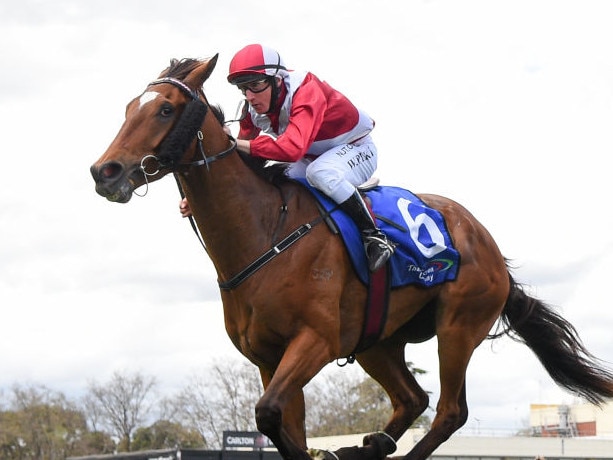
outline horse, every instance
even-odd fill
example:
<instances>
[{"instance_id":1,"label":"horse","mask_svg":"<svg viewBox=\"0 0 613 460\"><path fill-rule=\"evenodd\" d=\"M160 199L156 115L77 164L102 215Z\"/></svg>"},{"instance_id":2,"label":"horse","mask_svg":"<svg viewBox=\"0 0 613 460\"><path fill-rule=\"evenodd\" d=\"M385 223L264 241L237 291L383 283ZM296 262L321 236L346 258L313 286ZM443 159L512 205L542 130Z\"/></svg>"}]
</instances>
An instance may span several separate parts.
<instances>
[{"instance_id":1,"label":"horse","mask_svg":"<svg viewBox=\"0 0 613 460\"><path fill-rule=\"evenodd\" d=\"M365 436L362 446L349 446L318 453L328 460L380 460L396 452L396 442L429 406L429 397L406 366L404 346L437 337L441 391L431 427L409 452L401 454L405 460L424 460L467 422L466 370L474 350L485 340L507 335L529 346L557 385L598 405L613 397L613 373L584 347L575 328L549 305L527 293L523 285L514 280L511 267L487 229L465 208L451 199L433 194L418 194L425 204L442 213L461 260L456 279L428 287L409 285L390 290L386 319L377 338L365 348L358 348L365 322L368 287L356 274L342 239L327 225L320 206L306 187L284 175L282 165L265 163L238 152L234 138L224 130L223 110L209 103L202 87L216 66L218 55L203 59L172 59L169 66L127 105L123 124L108 148L90 168L97 193L111 202L127 203L137 188L173 174L183 196L189 200L195 229L217 272L226 330L234 346L259 369L264 391L255 408L256 428L270 439L285 460L306 460L312 458L306 442L304 386L330 362L353 356L366 373L380 384L389 397L392 413L384 428Z\"/></svg>"}]
</instances>

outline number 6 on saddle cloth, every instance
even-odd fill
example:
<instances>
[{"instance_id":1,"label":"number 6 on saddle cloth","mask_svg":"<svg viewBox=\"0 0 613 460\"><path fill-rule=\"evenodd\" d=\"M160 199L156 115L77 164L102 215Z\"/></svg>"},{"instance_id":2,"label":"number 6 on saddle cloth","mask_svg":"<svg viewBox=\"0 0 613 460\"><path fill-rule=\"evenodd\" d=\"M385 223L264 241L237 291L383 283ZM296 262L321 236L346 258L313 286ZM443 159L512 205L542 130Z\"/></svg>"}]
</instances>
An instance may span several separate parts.
<instances>
[{"instance_id":1,"label":"number 6 on saddle cloth","mask_svg":"<svg viewBox=\"0 0 613 460\"><path fill-rule=\"evenodd\" d=\"M456 279L460 259L459 254L453 245L444 220L440 212L425 205L423 201L409 191L398 187L386 186L377 186L363 193L370 203L380 228L397 247L389 261L391 277L390 288L401 287L410 284L417 284L427 287ZM353 264L362 282L368 284L369 274L361 237L354 221L338 209L336 203L308 184L307 180L299 179L302 184L309 189L330 215L338 227L349 252Z\"/></svg>"}]
</instances>

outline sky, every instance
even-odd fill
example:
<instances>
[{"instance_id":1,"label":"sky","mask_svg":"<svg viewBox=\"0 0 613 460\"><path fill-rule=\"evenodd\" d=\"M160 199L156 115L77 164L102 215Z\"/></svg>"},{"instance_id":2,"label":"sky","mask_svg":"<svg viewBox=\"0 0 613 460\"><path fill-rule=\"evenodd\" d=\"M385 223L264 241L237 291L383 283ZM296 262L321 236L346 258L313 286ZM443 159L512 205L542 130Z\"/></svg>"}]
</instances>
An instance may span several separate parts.
<instances>
[{"instance_id":1,"label":"sky","mask_svg":"<svg viewBox=\"0 0 613 460\"><path fill-rule=\"evenodd\" d=\"M207 58L219 53L217 68L203 87L208 98L233 116L241 95L224 80L232 54L248 43L262 43L277 49L291 68L311 71L351 98L377 121L374 136L380 154L377 175L383 185L401 186L417 193L437 193L461 202L490 230L504 255L514 261L516 279L530 286L530 293L555 306L575 326L588 349L603 360L613 363L613 306L609 294L609 261L613 255L613 210L610 204L609 156L613 148L613 30L610 26L610 2L603 0L474 0L258 2L231 0L217 2L138 0L24 0L0 3L0 117L2 153L0 180L0 392L17 384L41 384L69 395L80 395L91 381L107 382L114 372L137 372L157 378L160 390L171 393L186 383L186 378L218 360L243 360L225 334L215 270L178 208L179 195L172 176L151 185L144 198L135 197L127 204L110 203L95 193L88 167L105 151L123 122L125 105L167 66L171 58ZM512 431L527 426L530 403L571 404L577 399L556 387L527 347L504 339L480 345L469 366L467 380L470 415L462 433ZM428 372L419 381L431 394L434 407L439 390L435 340L407 348L407 360ZM331 363L323 373L354 372Z\"/></svg>"}]
</instances>

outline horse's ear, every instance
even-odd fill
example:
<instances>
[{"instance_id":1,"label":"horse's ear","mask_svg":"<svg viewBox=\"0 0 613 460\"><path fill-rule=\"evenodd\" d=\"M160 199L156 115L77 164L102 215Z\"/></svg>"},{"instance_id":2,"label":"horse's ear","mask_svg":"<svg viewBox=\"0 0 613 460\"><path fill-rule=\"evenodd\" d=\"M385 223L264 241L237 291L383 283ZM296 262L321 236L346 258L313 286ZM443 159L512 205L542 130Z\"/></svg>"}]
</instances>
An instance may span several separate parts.
<instances>
[{"instance_id":1,"label":"horse's ear","mask_svg":"<svg viewBox=\"0 0 613 460\"><path fill-rule=\"evenodd\" d=\"M217 53L212 57L207 60L203 60L199 66L188 76L187 80L191 83L194 84L189 86L195 88L200 88L207 79L209 78L215 67L218 59L219 54Z\"/></svg>"}]
</instances>

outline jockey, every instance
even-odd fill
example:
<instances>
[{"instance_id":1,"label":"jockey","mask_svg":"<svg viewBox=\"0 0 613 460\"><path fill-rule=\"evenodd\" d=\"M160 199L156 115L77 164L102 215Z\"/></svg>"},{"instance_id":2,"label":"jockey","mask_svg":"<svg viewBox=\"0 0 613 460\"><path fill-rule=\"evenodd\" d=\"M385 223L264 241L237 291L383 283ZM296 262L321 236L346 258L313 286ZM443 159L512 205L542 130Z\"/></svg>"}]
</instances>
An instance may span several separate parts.
<instances>
[{"instance_id":1,"label":"jockey","mask_svg":"<svg viewBox=\"0 0 613 460\"><path fill-rule=\"evenodd\" d=\"M354 106L348 98L309 72L288 70L278 52L261 44L251 44L238 51L230 62L228 81L242 92L248 104L247 112L240 122L237 144L239 150L250 155L270 160L290 163L286 173L292 178L305 178L314 187L332 199L351 217L360 230L368 259L370 271L376 271L383 266L393 253L394 247L377 226L372 215L356 187L371 178L377 166L377 150L370 133L374 127L374 121L364 112Z\"/></svg>"}]
</instances>

